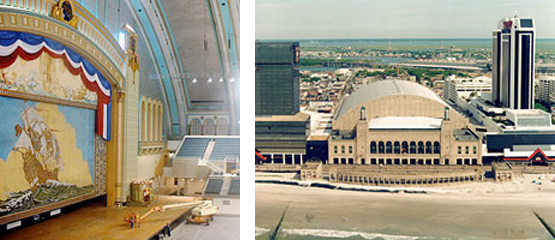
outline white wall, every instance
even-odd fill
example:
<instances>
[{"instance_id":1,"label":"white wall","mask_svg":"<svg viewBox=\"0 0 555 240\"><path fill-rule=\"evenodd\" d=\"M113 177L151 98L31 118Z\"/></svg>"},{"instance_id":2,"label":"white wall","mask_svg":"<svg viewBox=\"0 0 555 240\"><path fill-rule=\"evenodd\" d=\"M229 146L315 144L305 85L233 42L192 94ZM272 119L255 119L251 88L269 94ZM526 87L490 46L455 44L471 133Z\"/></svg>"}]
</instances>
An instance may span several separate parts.
<instances>
[{"instance_id":1,"label":"white wall","mask_svg":"<svg viewBox=\"0 0 555 240\"><path fill-rule=\"evenodd\" d=\"M148 155L140 156L138 157L137 170L137 179L149 179L154 177L155 175L155 169L162 155L161 154L158 154L154 155Z\"/></svg>"},{"instance_id":2,"label":"white wall","mask_svg":"<svg viewBox=\"0 0 555 240\"><path fill-rule=\"evenodd\" d=\"M213 201L215 205L219 207L219 214L236 215L240 215L240 198L229 198L221 197L223 198L218 197L214 197ZM224 205L224 201L229 201L229 205Z\"/></svg>"}]
</instances>

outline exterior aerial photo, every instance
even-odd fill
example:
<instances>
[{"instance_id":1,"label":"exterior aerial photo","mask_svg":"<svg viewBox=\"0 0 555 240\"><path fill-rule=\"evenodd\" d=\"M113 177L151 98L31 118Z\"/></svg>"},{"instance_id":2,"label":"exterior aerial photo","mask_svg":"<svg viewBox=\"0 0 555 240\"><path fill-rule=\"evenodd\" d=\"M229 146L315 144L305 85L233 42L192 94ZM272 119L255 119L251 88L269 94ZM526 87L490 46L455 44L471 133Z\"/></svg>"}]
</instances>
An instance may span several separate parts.
<instances>
[{"instance_id":1,"label":"exterior aerial photo","mask_svg":"<svg viewBox=\"0 0 555 240\"><path fill-rule=\"evenodd\" d=\"M555 16L555 2L510 0L506 1L372 0L256 0L255 87L255 191L255 239L554 239L555 235L555 119Z\"/></svg>"}]
</instances>

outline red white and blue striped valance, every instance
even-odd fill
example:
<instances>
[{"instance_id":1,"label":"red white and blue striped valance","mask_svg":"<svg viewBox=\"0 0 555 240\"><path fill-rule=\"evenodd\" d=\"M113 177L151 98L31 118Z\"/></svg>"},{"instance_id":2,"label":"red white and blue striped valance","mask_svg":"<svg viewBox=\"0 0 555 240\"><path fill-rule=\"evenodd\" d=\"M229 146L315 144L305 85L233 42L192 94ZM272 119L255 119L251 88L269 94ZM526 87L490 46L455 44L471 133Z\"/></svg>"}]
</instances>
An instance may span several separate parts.
<instances>
[{"instance_id":1,"label":"red white and blue striped valance","mask_svg":"<svg viewBox=\"0 0 555 240\"><path fill-rule=\"evenodd\" d=\"M96 93L97 97L96 133L100 135L106 140L110 140L111 108L111 86L109 82L91 63L74 51L67 47L55 41L34 34L11 31L0 31L0 68L5 68L11 66L18 57L28 61L36 59L44 52L55 58L62 58L67 68L72 74L81 76L82 81L87 89Z\"/></svg>"}]
</instances>

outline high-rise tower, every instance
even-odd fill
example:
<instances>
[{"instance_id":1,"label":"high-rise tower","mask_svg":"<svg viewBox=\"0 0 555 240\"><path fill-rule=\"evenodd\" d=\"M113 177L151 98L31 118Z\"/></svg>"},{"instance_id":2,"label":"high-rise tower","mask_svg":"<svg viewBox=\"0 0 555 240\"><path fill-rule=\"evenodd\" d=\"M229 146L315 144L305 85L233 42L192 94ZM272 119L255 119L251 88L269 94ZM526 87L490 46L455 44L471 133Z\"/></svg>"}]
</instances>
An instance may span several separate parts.
<instances>
[{"instance_id":1,"label":"high-rise tower","mask_svg":"<svg viewBox=\"0 0 555 240\"><path fill-rule=\"evenodd\" d=\"M492 67L493 71L492 78L493 84L492 101L504 107L515 109L532 109L534 105L534 94L535 60L535 20L520 18L515 15L513 18L506 18L500 21L498 25L499 29L493 31L493 60Z\"/></svg>"},{"instance_id":2,"label":"high-rise tower","mask_svg":"<svg viewBox=\"0 0 555 240\"><path fill-rule=\"evenodd\" d=\"M255 75L255 115L294 115L298 113L300 104L299 81L299 42L256 42L255 57L256 70Z\"/></svg>"}]
</instances>

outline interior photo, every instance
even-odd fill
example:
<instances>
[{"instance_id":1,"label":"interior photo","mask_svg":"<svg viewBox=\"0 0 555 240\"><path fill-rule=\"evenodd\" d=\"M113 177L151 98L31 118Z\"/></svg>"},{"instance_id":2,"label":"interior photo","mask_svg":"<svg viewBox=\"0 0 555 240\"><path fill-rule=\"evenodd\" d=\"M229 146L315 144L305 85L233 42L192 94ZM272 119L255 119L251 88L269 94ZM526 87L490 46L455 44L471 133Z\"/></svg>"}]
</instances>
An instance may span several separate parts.
<instances>
[{"instance_id":1,"label":"interior photo","mask_svg":"<svg viewBox=\"0 0 555 240\"><path fill-rule=\"evenodd\" d=\"M240 192L239 37L239 0L148 1L144 0L0 0L0 163L0 238L13 239L186 239L239 239Z\"/></svg>"}]
</instances>

